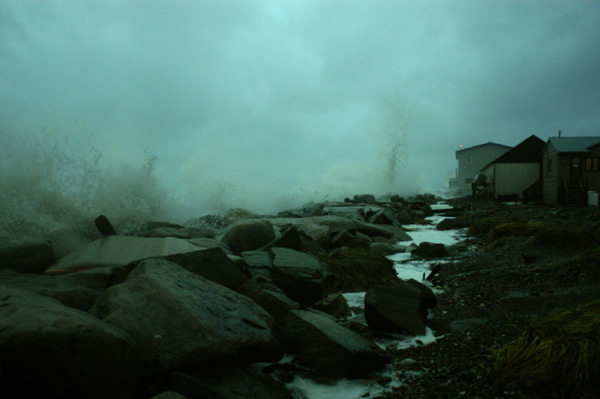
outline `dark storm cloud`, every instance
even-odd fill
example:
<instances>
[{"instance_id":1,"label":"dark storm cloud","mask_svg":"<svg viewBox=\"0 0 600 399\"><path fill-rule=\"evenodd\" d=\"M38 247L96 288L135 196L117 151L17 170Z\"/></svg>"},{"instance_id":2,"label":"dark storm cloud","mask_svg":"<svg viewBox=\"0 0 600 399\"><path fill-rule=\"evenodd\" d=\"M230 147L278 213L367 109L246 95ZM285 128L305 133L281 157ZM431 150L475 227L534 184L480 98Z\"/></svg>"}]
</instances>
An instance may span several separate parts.
<instances>
[{"instance_id":1,"label":"dark storm cloud","mask_svg":"<svg viewBox=\"0 0 600 399\"><path fill-rule=\"evenodd\" d=\"M492 140L513 146L533 133L544 139L561 129L568 135L599 135L600 52L596 40L600 27L600 3L589 1L566 2L558 1L210 1L4 1L0 3L0 114L4 130L48 128L76 135L94 132L98 147L107 154L124 157L138 149L156 153L165 169L239 186L249 179L264 181L263 189L310 187L356 186L356 190L368 190L376 176L396 175L395 187L419 180L422 189L440 186L443 176L455 168L454 152L459 144L474 145ZM372 185L372 191L384 190L379 183ZM389 169L393 158L400 161Z\"/></svg>"}]
</instances>

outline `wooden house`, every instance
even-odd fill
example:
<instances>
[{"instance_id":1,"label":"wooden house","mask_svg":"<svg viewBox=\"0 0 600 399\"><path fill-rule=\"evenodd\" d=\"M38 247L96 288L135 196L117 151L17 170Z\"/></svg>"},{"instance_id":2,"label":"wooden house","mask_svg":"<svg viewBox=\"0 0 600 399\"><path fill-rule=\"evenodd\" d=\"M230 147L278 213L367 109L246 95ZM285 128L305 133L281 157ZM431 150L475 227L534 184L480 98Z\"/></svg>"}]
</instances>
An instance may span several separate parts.
<instances>
[{"instance_id":1,"label":"wooden house","mask_svg":"<svg viewBox=\"0 0 600 399\"><path fill-rule=\"evenodd\" d=\"M456 158L458 161L458 167L456 181L456 188L462 192L466 193L470 193L472 189L471 185L482 168L490 162L508 151L512 147L490 142L456 151Z\"/></svg>"},{"instance_id":2,"label":"wooden house","mask_svg":"<svg viewBox=\"0 0 600 399\"><path fill-rule=\"evenodd\" d=\"M558 203L567 206L584 206L587 202L588 191L596 192L600 191L600 137L551 137L546 144L543 153L543 202L549 204L554 204Z\"/></svg>"},{"instance_id":3,"label":"wooden house","mask_svg":"<svg viewBox=\"0 0 600 399\"><path fill-rule=\"evenodd\" d=\"M541 168L543 151L546 143L535 135L532 135L519 144L494 160L481 169L481 173L485 174L491 185L492 196L499 199L520 199L525 201L542 200Z\"/></svg>"}]
</instances>

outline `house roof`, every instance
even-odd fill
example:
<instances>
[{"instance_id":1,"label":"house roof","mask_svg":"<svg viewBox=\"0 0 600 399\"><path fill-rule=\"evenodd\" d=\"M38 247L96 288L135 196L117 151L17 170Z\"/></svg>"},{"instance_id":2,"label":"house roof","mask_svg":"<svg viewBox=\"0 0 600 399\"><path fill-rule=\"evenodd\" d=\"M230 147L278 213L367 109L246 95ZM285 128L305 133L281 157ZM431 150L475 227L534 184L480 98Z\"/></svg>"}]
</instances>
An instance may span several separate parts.
<instances>
[{"instance_id":1,"label":"house roof","mask_svg":"<svg viewBox=\"0 0 600 399\"><path fill-rule=\"evenodd\" d=\"M600 137L596 136L594 137L549 137L548 143L552 145L558 153L583 153L588 152L589 148L596 145L600 143Z\"/></svg>"},{"instance_id":2,"label":"house roof","mask_svg":"<svg viewBox=\"0 0 600 399\"><path fill-rule=\"evenodd\" d=\"M532 135L516 146L491 162L486 167L494 163L538 163L542 162L542 155L546 143L541 139L534 135Z\"/></svg>"},{"instance_id":3,"label":"house roof","mask_svg":"<svg viewBox=\"0 0 600 399\"><path fill-rule=\"evenodd\" d=\"M512 148L512 147L504 145L491 142L487 142L489 143L486 143L470 147L461 149L456 151L456 154L472 150L486 146L496 146L508 149Z\"/></svg>"}]
</instances>

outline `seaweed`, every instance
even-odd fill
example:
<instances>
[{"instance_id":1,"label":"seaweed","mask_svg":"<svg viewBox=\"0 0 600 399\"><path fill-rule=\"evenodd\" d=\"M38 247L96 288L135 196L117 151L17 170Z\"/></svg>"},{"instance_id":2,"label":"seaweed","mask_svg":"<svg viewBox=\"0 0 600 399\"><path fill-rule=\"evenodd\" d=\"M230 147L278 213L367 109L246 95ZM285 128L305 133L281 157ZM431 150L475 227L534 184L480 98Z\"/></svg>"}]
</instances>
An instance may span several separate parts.
<instances>
[{"instance_id":1,"label":"seaweed","mask_svg":"<svg viewBox=\"0 0 600 399\"><path fill-rule=\"evenodd\" d=\"M594 301L578 307L535 320L525 329L516 341L493 351L494 367L489 376L508 384L525 390L538 397L548 397L565 398L574 397L583 390L589 388L591 383L600 375L600 317L600 301Z\"/></svg>"},{"instance_id":2,"label":"seaweed","mask_svg":"<svg viewBox=\"0 0 600 399\"><path fill-rule=\"evenodd\" d=\"M330 292L344 291L342 292L364 291L374 285L392 285L402 281L398 278L392 262L384 256L378 253L368 249L358 248L344 248L333 252L327 257L322 257L322 260L327 263L335 277L332 283L327 287Z\"/></svg>"}]
</instances>

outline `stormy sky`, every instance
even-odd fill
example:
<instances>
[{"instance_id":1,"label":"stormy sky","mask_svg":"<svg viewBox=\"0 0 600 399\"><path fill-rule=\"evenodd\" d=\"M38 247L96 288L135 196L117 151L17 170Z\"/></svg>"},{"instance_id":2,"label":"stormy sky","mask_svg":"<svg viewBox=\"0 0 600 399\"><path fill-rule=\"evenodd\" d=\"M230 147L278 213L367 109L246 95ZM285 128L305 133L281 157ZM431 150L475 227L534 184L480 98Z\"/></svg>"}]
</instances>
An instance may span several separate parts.
<instances>
[{"instance_id":1,"label":"stormy sky","mask_svg":"<svg viewBox=\"0 0 600 399\"><path fill-rule=\"evenodd\" d=\"M397 1L335 0L257 1L183 1L1 0L0 5L0 134L12 141L62 135L90 143L114 164L156 155L156 172L166 184L176 185L183 195L212 190L212 198L223 195L260 202L260 198L288 197L319 200L316 196L436 190L456 167L455 152L461 144L466 147L490 141L514 146L533 133L544 140L562 130L565 136L600 135L600 1Z\"/></svg>"}]
</instances>

